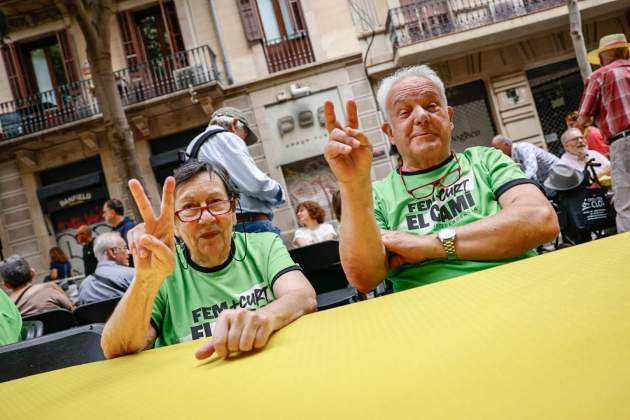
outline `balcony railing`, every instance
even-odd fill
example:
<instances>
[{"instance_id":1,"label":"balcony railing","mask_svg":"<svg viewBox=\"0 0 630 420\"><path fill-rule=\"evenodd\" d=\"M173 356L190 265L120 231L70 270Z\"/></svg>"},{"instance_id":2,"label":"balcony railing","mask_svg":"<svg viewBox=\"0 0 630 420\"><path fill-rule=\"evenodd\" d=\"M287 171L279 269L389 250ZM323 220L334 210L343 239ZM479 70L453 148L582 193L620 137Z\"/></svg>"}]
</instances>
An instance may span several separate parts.
<instances>
[{"instance_id":1,"label":"balcony railing","mask_svg":"<svg viewBox=\"0 0 630 420\"><path fill-rule=\"evenodd\" d=\"M114 72L120 94L124 106L140 102L213 81L218 79L216 56L207 45L193 49L179 52ZM91 78L72 83L61 85L56 89L2 103L0 103L0 140L18 137L89 117L100 113Z\"/></svg>"},{"instance_id":2,"label":"balcony railing","mask_svg":"<svg viewBox=\"0 0 630 420\"><path fill-rule=\"evenodd\" d=\"M270 40L264 40L263 45L268 67L270 73L288 69L302 65L314 62L315 59L309 36L305 31L300 31L290 35L284 36Z\"/></svg>"},{"instance_id":3,"label":"balcony railing","mask_svg":"<svg viewBox=\"0 0 630 420\"><path fill-rule=\"evenodd\" d=\"M432 38L451 33L459 32L521 16L531 13L556 7L566 4L566 0L420 0L412 4L389 10L386 25L388 33L394 49L401 47L428 40Z\"/></svg>"}]
</instances>

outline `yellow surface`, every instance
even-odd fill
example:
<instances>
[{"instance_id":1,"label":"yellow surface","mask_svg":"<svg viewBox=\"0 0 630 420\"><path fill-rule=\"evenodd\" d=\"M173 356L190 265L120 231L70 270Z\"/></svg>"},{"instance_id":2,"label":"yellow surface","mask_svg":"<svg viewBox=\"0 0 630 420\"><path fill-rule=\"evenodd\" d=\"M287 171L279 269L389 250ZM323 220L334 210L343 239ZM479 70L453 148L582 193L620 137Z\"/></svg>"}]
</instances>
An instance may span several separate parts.
<instances>
[{"instance_id":1,"label":"yellow surface","mask_svg":"<svg viewBox=\"0 0 630 420\"><path fill-rule=\"evenodd\" d=\"M75 367L0 384L0 419L136 419L141 418L202 419L314 419L347 418L376 419L412 418L441 419L630 419L630 234L624 234L409 291L304 317L274 335L264 351L227 361L196 362L192 354L201 342L187 343L104 362Z\"/></svg>"}]
</instances>

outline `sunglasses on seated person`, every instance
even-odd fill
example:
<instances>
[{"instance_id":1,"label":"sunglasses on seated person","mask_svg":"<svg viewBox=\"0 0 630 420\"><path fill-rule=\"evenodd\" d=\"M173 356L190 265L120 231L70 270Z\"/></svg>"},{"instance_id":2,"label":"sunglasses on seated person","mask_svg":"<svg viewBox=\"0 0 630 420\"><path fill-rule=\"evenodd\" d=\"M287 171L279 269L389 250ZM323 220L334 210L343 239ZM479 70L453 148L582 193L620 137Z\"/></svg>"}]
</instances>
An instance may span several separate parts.
<instances>
[{"instance_id":1,"label":"sunglasses on seated person","mask_svg":"<svg viewBox=\"0 0 630 420\"><path fill-rule=\"evenodd\" d=\"M205 206L197 207L186 207L175 212L175 215L182 223L193 222L200 220L204 210L209 212L213 216L222 215L234 211L235 207L235 200L233 199L217 201Z\"/></svg>"}]
</instances>

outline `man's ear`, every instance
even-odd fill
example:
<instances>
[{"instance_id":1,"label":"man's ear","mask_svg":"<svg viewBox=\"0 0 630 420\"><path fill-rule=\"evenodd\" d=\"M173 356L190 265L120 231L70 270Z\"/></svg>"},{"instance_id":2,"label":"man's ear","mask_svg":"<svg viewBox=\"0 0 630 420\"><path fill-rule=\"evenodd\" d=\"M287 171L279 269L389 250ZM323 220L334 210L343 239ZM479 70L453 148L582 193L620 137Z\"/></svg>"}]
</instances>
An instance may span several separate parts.
<instances>
[{"instance_id":1,"label":"man's ear","mask_svg":"<svg viewBox=\"0 0 630 420\"><path fill-rule=\"evenodd\" d=\"M387 135L391 142L392 140L393 142L393 135L392 128L390 123L386 121L382 124L381 129L385 135Z\"/></svg>"},{"instance_id":2,"label":"man's ear","mask_svg":"<svg viewBox=\"0 0 630 420\"><path fill-rule=\"evenodd\" d=\"M31 268L30 270L31 274L31 279L33 280L35 278L36 274L35 270Z\"/></svg>"},{"instance_id":3,"label":"man's ear","mask_svg":"<svg viewBox=\"0 0 630 420\"><path fill-rule=\"evenodd\" d=\"M230 122L230 131L234 133L235 133L237 128L238 122L238 120L234 119Z\"/></svg>"},{"instance_id":4,"label":"man's ear","mask_svg":"<svg viewBox=\"0 0 630 420\"><path fill-rule=\"evenodd\" d=\"M449 117L449 119L451 123L452 126L453 124L453 120L454 114L455 112L453 107L449 106L448 105L447 110Z\"/></svg>"},{"instance_id":5,"label":"man's ear","mask_svg":"<svg viewBox=\"0 0 630 420\"><path fill-rule=\"evenodd\" d=\"M107 253L109 260L115 260L115 254L113 249L111 248L107 250Z\"/></svg>"}]
</instances>

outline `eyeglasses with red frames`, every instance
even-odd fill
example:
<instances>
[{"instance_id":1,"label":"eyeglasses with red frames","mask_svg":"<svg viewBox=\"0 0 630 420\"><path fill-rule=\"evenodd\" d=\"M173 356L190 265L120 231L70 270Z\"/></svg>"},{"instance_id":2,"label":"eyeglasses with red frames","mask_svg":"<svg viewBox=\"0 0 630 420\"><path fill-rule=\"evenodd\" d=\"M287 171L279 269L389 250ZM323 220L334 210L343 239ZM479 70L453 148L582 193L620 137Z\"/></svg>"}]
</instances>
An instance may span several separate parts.
<instances>
[{"instance_id":1,"label":"eyeglasses with red frames","mask_svg":"<svg viewBox=\"0 0 630 420\"><path fill-rule=\"evenodd\" d=\"M402 171L402 164L399 168L399 172L405 189L414 199L421 199L433 196L436 187L446 188L456 183L461 178L461 166L455 152L451 152L452 156L454 157L457 164L456 168L437 179L426 184L414 188L410 190L407 186Z\"/></svg>"},{"instance_id":2,"label":"eyeglasses with red frames","mask_svg":"<svg viewBox=\"0 0 630 420\"><path fill-rule=\"evenodd\" d=\"M204 211L208 211L212 216L218 216L232 212L235 208L235 200L233 199L217 201L205 206L197 207L190 207L181 209L175 212L175 216L182 222L186 223L189 222L195 222L201 219L201 217Z\"/></svg>"}]
</instances>

